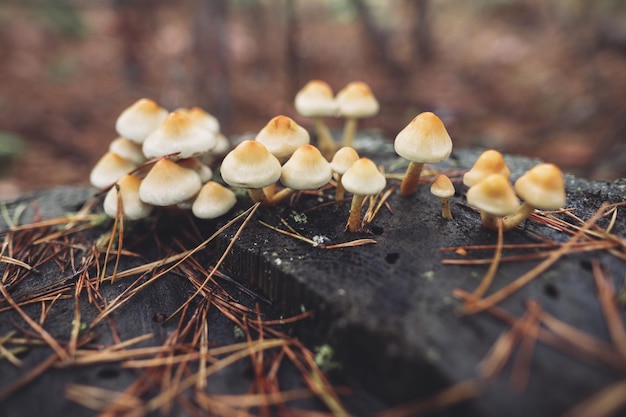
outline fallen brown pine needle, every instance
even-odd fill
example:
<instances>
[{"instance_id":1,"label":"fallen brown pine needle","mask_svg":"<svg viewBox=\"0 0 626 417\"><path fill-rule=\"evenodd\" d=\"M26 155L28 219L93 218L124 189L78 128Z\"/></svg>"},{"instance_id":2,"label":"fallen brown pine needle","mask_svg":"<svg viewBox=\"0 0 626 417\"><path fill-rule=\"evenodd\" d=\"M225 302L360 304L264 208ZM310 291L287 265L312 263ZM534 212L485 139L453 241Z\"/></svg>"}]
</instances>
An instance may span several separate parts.
<instances>
[{"instance_id":1,"label":"fallen brown pine needle","mask_svg":"<svg viewBox=\"0 0 626 417\"><path fill-rule=\"evenodd\" d=\"M626 380L622 380L606 387L587 398L564 413L561 417L584 417L588 416L599 417L608 417L616 415L618 411L626 406Z\"/></svg>"}]
</instances>

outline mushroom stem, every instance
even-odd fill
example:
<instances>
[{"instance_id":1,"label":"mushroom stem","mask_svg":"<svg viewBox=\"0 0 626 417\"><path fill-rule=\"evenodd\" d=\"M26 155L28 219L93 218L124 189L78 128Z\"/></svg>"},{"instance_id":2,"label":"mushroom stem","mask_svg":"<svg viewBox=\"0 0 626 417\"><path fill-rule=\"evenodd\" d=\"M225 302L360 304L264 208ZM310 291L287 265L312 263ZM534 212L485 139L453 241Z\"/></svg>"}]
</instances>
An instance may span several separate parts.
<instances>
[{"instance_id":1,"label":"mushroom stem","mask_svg":"<svg viewBox=\"0 0 626 417\"><path fill-rule=\"evenodd\" d=\"M264 205L273 206L283 201L289 197L297 191L297 190L290 188L287 187L282 189L275 193L270 197L269 197L264 201Z\"/></svg>"},{"instance_id":2,"label":"mushroom stem","mask_svg":"<svg viewBox=\"0 0 626 417\"><path fill-rule=\"evenodd\" d=\"M273 183L267 186L262 189L266 200L271 200L276 192L276 183Z\"/></svg>"},{"instance_id":3,"label":"mushroom stem","mask_svg":"<svg viewBox=\"0 0 626 417\"><path fill-rule=\"evenodd\" d=\"M318 142L318 147L323 156L328 160L331 159L336 149L336 144L329 129L321 117L314 117L312 118L315 130L317 134Z\"/></svg>"},{"instance_id":4,"label":"mushroom stem","mask_svg":"<svg viewBox=\"0 0 626 417\"><path fill-rule=\"evenodd\" d=\"M335 199L337 203L341 205L344 203L345 197L345 189L341 181L343 175L341 174L337 174L337 184L335 190Z\"/></svg>"},{"instance_id":5,"label":"mushroom stem","mask_svg":"<svg viewBox=\"0 0 626 417\"><path fill-rule=\"evenodd\" d=\"M350 211L348 222L348 230L351 232L355 232L359 230L361 215L361 207L365 196L356 194L353 196Z\"/></svg>"},{"instance_id":6,"label":"mushroom stem","mask_svg":"<svg viewBox=\"0 0 626 417\"><path fill-rule=\"evenodd\" d=\"M528 218L531 213L535 210L535 207L528 203L529 202L524 202L516 212L503 218L503 230L509 230L514 228Z\"/></svg>"},{"instance_id":7,"label":"mushroom stem","mask_svg":"<svg viewBox=\"0 0 626 417\"><path fill-rule=\"evenodd\" d=\"M449 198L441 198L441 200L442 218L449 220L453 219L451 212L449 200Z\"/></svg>"},{"instance_id":8,"label":"mushroom stem","mask_svg":"<svg viewBox=\"0 0 626 417\"><path fill-rule=\"evenodd\" d=\"M407 169L404 177L401 184L400 188L400 192L402 196L407 196L411 195L416 191L419 181L424 163L420 163L411 161Z\"/></svg>"},{"instance_id":9,"label":"mushroom stem","mask_svg":"<svg viewBox=\"0 0 626 417\"><path fill-rule=\"evenodd\" d=\"M480 214L482 223L485 228L497 230L498 228L498 216L496 216L481 209Z\"/></svg>"},{"instance_id":10,"label":"mushroom stem","mask_svg":"<svg viewBox=\"0 0 626 417\"><path fill-rule=\"evenodd\" d=\"M263 189L259 189L249 188L247 191L250 197L254 203L256 203L262 201L266 198L265 194L263 191Z\"/></svg>"},{"instance_id":11,"label":"mushroom stem","mask_svg":"<svg viewBox=\"0 0 626 417\"><path fill-rule=\"evenodd\" d=\"M347 117L345 121L343 135L343 146L348 146L352 147L354 139L356 133L357 123L358 119L353 117Z\"/></svg>"}]
</instances>

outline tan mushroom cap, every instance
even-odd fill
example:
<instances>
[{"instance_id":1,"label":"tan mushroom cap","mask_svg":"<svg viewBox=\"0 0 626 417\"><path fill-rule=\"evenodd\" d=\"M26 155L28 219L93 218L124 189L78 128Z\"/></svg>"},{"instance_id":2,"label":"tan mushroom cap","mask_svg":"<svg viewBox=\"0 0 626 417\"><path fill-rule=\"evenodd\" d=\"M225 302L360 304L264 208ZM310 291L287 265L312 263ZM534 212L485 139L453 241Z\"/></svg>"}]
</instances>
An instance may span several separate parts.
<instances>
[{"instance_id":1,"label":"tan mushroom cap","mask_svg":"<svg viewBox=\"0 0 626 417\"><path fill-rule=\"evenodd\" d=\"M432 194L438 197L443 198L450 198L454 196L455 190L454 186L449 178L445 175L442 174L437 176L431 186L430 190Z\"/></svg>"},{"instance_id":2,"label":"tan mushroom cap","mask_svg":"<svg viewBox=\"0 0 626 417\"><path fill-rule=\"evenodd\" d=\"M118 137L111 142L109 146L109 151L113 152L134 163L140 165L147 160L143 153L141 144L139 144L128 139L123 137Z\"/></svg>"},{"instance_id":3,"label":"tan mushroom cap","mask_svg":"<svg viewBox=\"0 0 626 417\"><path fill-rule=\"evenodd\" d=\"M155 163L141 183L139 193L141 200L146 203L158 206L165 206L174 205L185 201L195 196L202 186L199 175L194 170L182 167L168 159L161 159Z\"/></svg>"},{"instance_id":4,"label":"tan mushroom cap","mask_svg":"<svg viewBox=\"0 0 626 417\"><path fill-rule=\"evenodd\" d=\"M158 128L168 115L168 111L160 106L154 100L143 98L138 100L122 112L117 119L115 126L116 130L119 135L137 143L142 143L152 132Z\"/></svg>"},{"instance_id":5,"label":"tan mushroom cap","mask_svg":"<svg viewBox=\"0 0 626 417\"><path fill-rule=\"evenodd\" d=\"M130 220L136 220L147 217L152 210L153 206L140 200L139 191L141 180L133 175L127 174L117 181L119 191L114 187L109 190L103 202L103 207L106 214L110 217L115 218L117 213L118 203L118 196L121 196L123 212L125 217Z\"/></svg>"},{"instance_id":6,"label":"tan mushroom cap","mask_svg":"<svg viewBox=\"0 0 626 417\"><path fill-rule=\"evenodd\" d=\"M335 100L337 102L339 114L342 116L352 118L361 118L374 116L379 110L379 104L368 85L361 81L355 81L350 83L337 93Z\"/></svg>"},{"instance_id":7,"label":"tan mushroom cap","mask_svg":"<svg viewBox=\"0 0 626 417\"><path fill-rule=\"evenodd\" d=\"M223 215L230 211L236 203L236 196L234 192L218 183L210 181L203 186L195 199L192 206L192 212L196 217L204 219L212 219Z\"/></svg>"},{"instance_id":8,"label":"tan mushroom cap","mask_svg":"<svg viewBox=\"0 0 626 417\"><path fill-rule=\"evenodd\" d=\"M520 203L508 178L500 174L492 174L487 177L475 185L469 188L467 192L467 201L470 205L490 214L501 217L512 214L519 208Z\"/></svg>"},{"instance_id":9,"label":"tan mushroom cap","mask_svg":"<svg viewBox=\"0 0 626 417\"><path fill-rule=\"evenodd\" d=\"M142 147L144 155L148 158L154 158L176 153L178 154L174 158L184 159L210 151L216 146L216 140L214 135L205 129L200 127L188 116L183 113L177 112L171 112L161 125L145 139Z\"/></svg>"},{"instance_id":10,"label":"tan mushroom cap","mask_svg":"<svg viewBox=\"0 0 626 417\"><path fill-rule=\"evenodd\" d=\"M183 113L190 117L193 121L203 128L216 135L220 130L220 125L218 119L213 115L207 112L203 109L199 107L192 107L190 108L180 108L173 110L176 112Z\"/></svg>"},{"instance_id":11,"label":"tan mushroom cap","mask_svg":"<svg viewBox=\"0 0 626 417\"><path fill-rule=\"evenodd\" d=\"M290 159L283 165L280 180L286 187L296 190L307 190L316 189L328 183L332 176L332 171L329 163L315 146L307 144L300 147L295 151Z\"/></svg>"},{"instance_id":12,"label":"tan mushroom cap","mask_svg":"<svg viewBox=\"0 0 626 417\"><path fill-rule=\"evenodd\" d=\"M359 158L357 151L351 147L347 146L339 149L334 155L330 163L331 169L338 174L343 175Z\"/></svg>"},{"instance_id":13,"label":"tan mushroom cap","mask_svg":"<svg viewBox=\"0 0 626 417\"><path fill-rule=\"evenodd\" d=\"M284 158L290 156L297 149L301 146L310 143L310 137L308 131L298 124L292 119L282 114L271 119L258 133L255 139L260 142L277 158Z\"/></svg>"},{"instance_id":14,"label":"tan mushroom cap","mask_svg":"<svg viewBox=\"0 0 626 417\"><path fill-rule=\"evenodd\" d=\"M220 169L223 180L231 186L252 189L258 189L269 185L275 182L280 178L281 172L281 167L280 163L276 157L272 155L262 143L255 140L245 140L238 145L224 157Z\"/></svg>"},{"instance_id":15,"label":"tan mushroom cap","mask_svg":"<svg viewBox=\"0 0 626 417\"><path fill-rule=\"evenodd\" d=\"M326 82L319 80L311 80L296 94L294 102L295 108L298 113L305 117L323 117L336 116L337 110L337 104L334 98L332 89Z\"/></svg>"},{"instance_id":16,"label":"tan mushroom cap","mask_svg":"<svg viewBox=\"0 0 626 417\"><path fill-rule=\"evenodd\" d=\"M375 163L368 158L363 157L357 160L343 175L341 180L342 184L347 191L357 195L375 195L382 191L386 185L386 181L385 177L378 169Z\"/></svg>"},{"instance_id":17,"label":"tan mushroom cap","mask_svg":"<svg viewBox=\"0 0 626 417\"><path fill-rule=\"evenodd\" d=\"M464 174L463 183L469 187L473 186L481 180L492 174L501 174L508 178L510 177L510 171L505 162L501 153L492 149L490 149L485 151L479 156L471 169Z\"/></svg>"},{"instance_id":18,"label":"tan mushroom cap","mask_svg":"<svg viewBox=\"0 0 626 417\"><path fill-rule=\"evenodd\" d=\"M203 184L209 181L213 178L213 172L211 168L196 157L184 159L177 161L177 164L182 167L194 170L198 174Z\"/></svg>"},{"instance_id":19,"label":"tan mushroom cap","mask_svg":"<svg viewBox=\"0 0 626 417\"><path fill-rule=\"evenodd\" d=\"M108 151L104 154L92 169L90 173L90 182L94 187L101 188L111 185L138 166L138 165L128 160L113 152Z\"/></svg>"},{"instance_id":20,"label":"tan mushroom cap","mask_svg":"<svg viewBox=\"0 0 626 417\"><path fill-rule=\"evenodd\" d=\"M423 112L418 115L403 129L397 135L394 142L394 147L397 154L410 161L418 163L434 163L443 161L449 156L452 150L452 141L441 119L432 112Z\"/></svg>"},{"instance_id":21,"label":"tan mushroom cap","mask_svg":"<svg viewBox=\"0 0 626 417\"><path fill-rule=\"evenodd\" d=\"M518 179L515 183L515 189L520 197L527 203L537 208L544 210L555 210L563 207L566 203L566 196L563 175L560 169L555 164L543 163L533 167Z\"/></svg>"}]
</instances>

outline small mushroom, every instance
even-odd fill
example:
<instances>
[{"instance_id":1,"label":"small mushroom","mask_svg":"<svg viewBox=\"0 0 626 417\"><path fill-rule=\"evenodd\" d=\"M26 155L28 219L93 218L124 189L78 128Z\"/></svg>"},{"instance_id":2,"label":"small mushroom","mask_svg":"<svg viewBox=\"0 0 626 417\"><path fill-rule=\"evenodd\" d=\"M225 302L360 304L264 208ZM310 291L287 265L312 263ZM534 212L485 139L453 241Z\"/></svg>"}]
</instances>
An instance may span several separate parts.
<instances>
[{"instance_id":1,"label":"small mushroom","mask_svg":"<svg viewBox=\"0 0 626 417\"><path fill-rule=\"evenodd\" d=\"M262 143L255 140L245 140L238 145L224 157L220 169L223 180L228 184L234 187L246 188L250 196L255 203L261 201L266 197L262 188L276 182L280 178L281 172L281 167L280 163L276 157L272 155Z\"/></svg>"},{"instance_id":2,"label":"small mushroom","mask_svg":"<svg viewBox=\"0 0 626 417\"><path fill-rule=\"evenodd\" d=\"M202 186L199 175L192 169L185 168L168 159L164 158L156 162L142 181L139 190L140 199L144 202L156 206L167 206L174 205L185 202L195 196Z\"/></svg>"},{"instance_id":3,"label":"small mushroom","mask_svg":"<svg viewBox=\"0 0 626 417\"><path fill-rule=\"evenodd\" d=\"M222 216L232 209L237 200L234 192L218 183L213 181L208 181L201 189L195 199L191 208L194 216L203 219L213 219Z\"/></svg>"},{"instance_id":4,"label":"small mushroom","mask_svg":"<svg viewBox=\"0 0 626 417\"><path fill-rule=\"evenodd\" d=\"M184 113L178 112L172 112L167 117L163 123L144 140L142 147L143 153L148 158L154 158L172 154L177 154L172 158L179 159L188 158L205 153L213 149L217 142L213 133L201 127L189 116Z\"/></svg>"},{"instance_id":5,"label":"small mushroom","mask_svg":"<svg viewBox=\"0 0 626 417\"><path fill-rule=\"evenodd\" d=\"M348 222L348 230L355 233L359 228L361 213L361 207L366 196L375 195L381 192L386 187L386 180L384 175L379 171L374 162L369 159L364 157L359 159L346 171L341 180L343 185L347 191L352 193L353 195Z\"/></svg>"},{"instance_id":6,"label":"small mushroom","mask_svg":"<svg viewBox=\"0 0 626 417\"><path fill-rule=\"evenodd\" d=\"M203 184L209 181L213 178L213 172L211 168L207 165L203 163L200 159L196 157L191 158L183 159L177 161L177 164L182 167L194 170L199 176Z\"/></svg>"},{"instance_id":7,"label":"small mushroom","mask_svg":"<svg viewBox=\"0 0 626 417\"><path fill-rule=\"evenodd\" d=\"M345 190L341 181L343 175L359 158L357 151L351 147L342 147L336 152L331 161L330 164L332 171L337 174L337 183L335 193L335 199L338 204L343 204L345 194Z\"/></svg>"},{"instance_id":8,"label":"small mushroom","mask_svg":"<svg viewBox=\"0 0 626 417\"><path fill-rule=\"evenodd\" d=\"M137 165L137 166L143 164L147 160L142 151L142 147L141 145L126 138L122 137L118 137L111 142L109 146L109 151L115 153Z\"/></svg>"},{"instance_id":9,"label":"small mushroom","mask_svg":"<svg viewBox=\"0 0 626 417\"><path fill-rule=\"evenodd\" d=\"M565 186L562 172L555 164L543 163L535 166L528 171L515 182L515 191L524 201L521 207L515 213L505 217L503 221L504 230L508 230L517 226L529 216L536 208L544 210L556 210L562 208L566 202Z\"/></svg>"},{"instance_id":10,"label":"small mushroom","mask_svg":"<svg viewBox=\"0 0 626 417\"><path fill-rule=\"evenodd\" d=\"M503 175L508 179L510 176L510 171L505 162L501 153L492 149L490 149L485 151L479 156L471 169L464 174L463 179L463 183L469 187L474 185L489 175L498 173Z\"/></svg>"},{"instance_id":11,"label":"small mushroom","mask_svg":"<svg viewBox=\"0 0 626 417\"><path fill-rule=\"evenodd\" d=\"M176 112L183 113L190 117L193 121L203 128L214 134L219 133L220 129L220 125L218 119L214 116L203 109L199 107L193 107L188 109L186 108L179 108L174 111Z\"/></svg>"},{"instance_id":12,"label":"small mushroom","mask_svg":"<svg viewBox=\"0 0 626 417\"><path fill-rule=\"evenodd\" d=\"M280 115L273 118L260 130L255 139L263 144L268 150L271 153L282 162L290 156L301 146L308 144L310 141L309 133L303 127L299 125L292 119L284 115Z\"/></svg>"},{"instance_id":13,"label":"small mushroom","mask_svg":"<svg viewBox=\"0 0 626 417\"><path fill-rule=\"evenodd\" d=\"M394 148L397 154L410 161L409 165L403 178L400 189L401 195L408 196L412 194L416 191L424 164L440 162L448 158L452 150L452 142L448 133L441 119L431 112L423 112L418 115L402 130L397 135L394 142Z\"/></svg>"},{"instance_id":14,"label":"small mushroom","mask_svg":"<svg viewBox=\"0 0 626 417\"><path fill-rule=\"evenodd\" d=\"M311 80L296 94L294 102L296 111L301 115L312 119L317 136L317 145L323 155L328 158L334 153L336 146L333 138L327 126L323 120L324 117L332 117L336 116L337 110L337 104L334 98L332 89L326 82L319 80Z\"/></svg>"},{"instance_id":15,"label":"small mushroom","mask_svg":"<svg viewBox=\"0 0 626 417\"><path fill-rule=\"evenodd\" d=\"M122 112L116 120L115 128L119 135L137 143L142 144L147 137L162 124L168 115L168 111L160 106L154 100L143 98L138 100Z\"/></svg>"},{"instance_id":16,"label":"small mushroom","mask_svg":"<svg viewBox=\"0 0 626 417\"><path fill-rule=\"evenodd\" d=\"M441 210L442 218L446 219L451 220L453 219L450 208L449 199L454 196L455 190L454 186L449 178L445 175L441 174L436 177L430 189L431 193L436 196L440 198L441 204Z\"/></svg>"},{"instance_id":17,"label":"small mushroom","mask_svg":"<svg viewBox=\"0 0 626 417\"><path fill-rule=\"evenodd\" d=\"M116 182L126 174L135 169L138 165L131 161L122 157L116 153L108 151L104 154L96 164L95 164L90 173L90 181L93 186L99 188L103 188L111 185Z\"/></svg>"},{"instance_id":18,"label":"small mushroom","mask_svg":"<svg viewBox=\"0 0 626 417\"><path fill-rule=\"evenodd\" d=\"M368 85L361 81L355 81L350 83L337 93L336 100L338 106L339 114L345 118L343 137L343 146L352 146L356 131L358 119L361 118L371 117L377 114L379 110L379 104Z\"/></svg>"},{"instance_id":19,"label":"small mushroom","mask_svg":"<svg viewBox=\"0 0 626 417\"><path fill-rule=\"evenodd\" d=\"M121 198L123 213L125 218L129 220L137 220L148 216L152 210L153 206L142 201L139 196L139 188L141 183L140 179L128 173L116 182L117 187L112 187L108 192L103 203L103 207L106 214L110 217L115 218L117 214L118 204L118 198Z\"/></svg>"},{"instance_id":20,"label":"small mushroom","mask_svg":"<svg viewBox=\"0 0 626 417\"><path fill-rule=\"evenodd\" d=\"M491 174L473 186L469 188L466 195L468 204L479 209L483 226L487 228L497 229L498 217L503 217L514 213L519 208L520 203L508 178L501 174Z\"/></svg>"}]
</instances>

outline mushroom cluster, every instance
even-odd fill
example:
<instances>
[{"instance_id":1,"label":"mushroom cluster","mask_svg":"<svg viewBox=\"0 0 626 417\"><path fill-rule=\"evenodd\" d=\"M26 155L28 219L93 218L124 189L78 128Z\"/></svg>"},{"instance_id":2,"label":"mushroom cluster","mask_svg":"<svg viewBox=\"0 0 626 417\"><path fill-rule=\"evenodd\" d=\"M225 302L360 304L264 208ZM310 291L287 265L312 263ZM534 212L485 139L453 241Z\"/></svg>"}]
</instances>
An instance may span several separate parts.
<instances>
[{"instance_id":1,"label":"mushroom cluster","mask_svg":"<svg viewBox=\"0 0 626 417\"><path fill-rule=\"evenodd\" d=\"M219 132L219 123L216 118L198 107L188 109L182 108L170 112L150 99L142 98L124 110L116 120L115 129L119 136L111 142L108 152L103 155L90 172L90 183L97 188L111 187L105 198L104 209L109 216L116 217L120 206L125 217L131 221L147 217L154 206L178 206L182 208L191 208L194 215L200 218L214 218L226 213L233 207L236 201L234 192L212 181L213 171L207 163L230 147L228 140Z\"/></svg>"}]
</instances>

